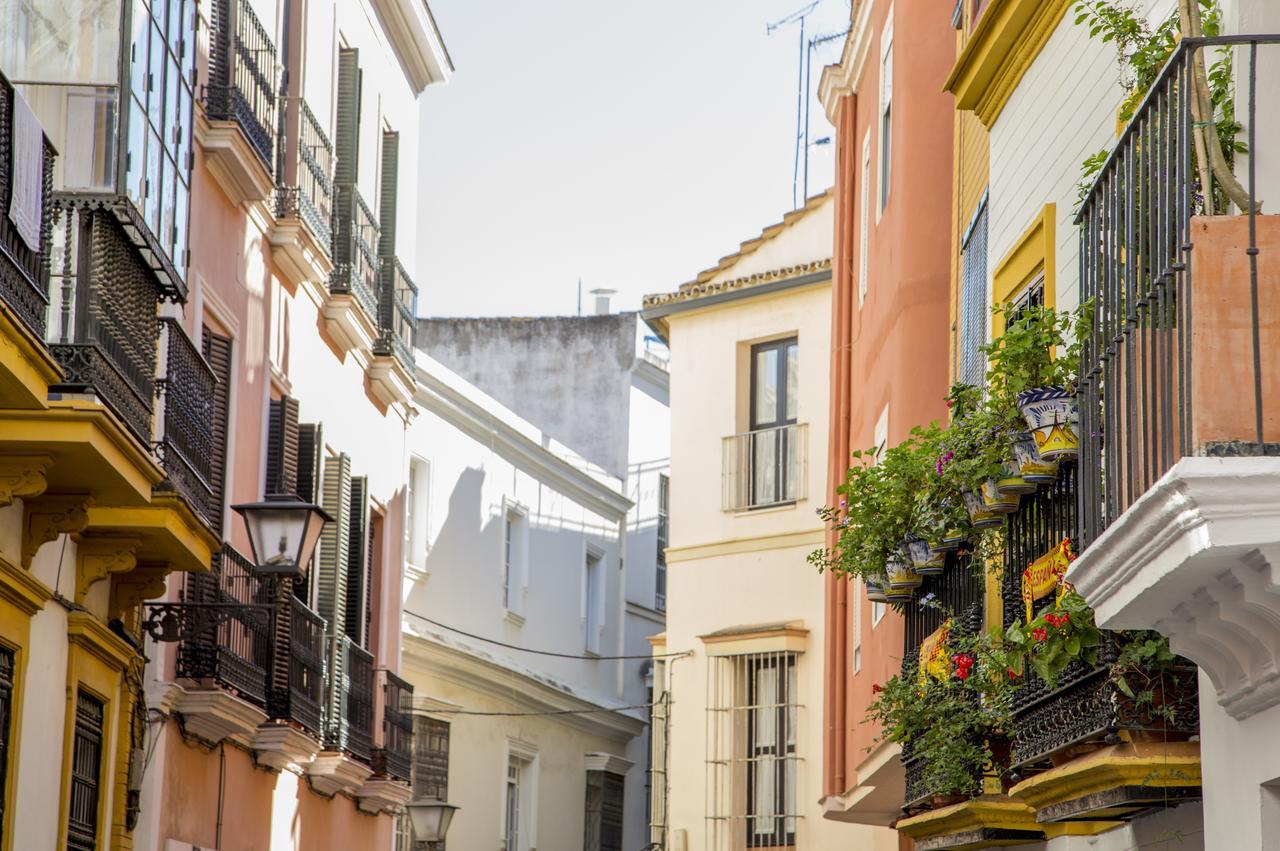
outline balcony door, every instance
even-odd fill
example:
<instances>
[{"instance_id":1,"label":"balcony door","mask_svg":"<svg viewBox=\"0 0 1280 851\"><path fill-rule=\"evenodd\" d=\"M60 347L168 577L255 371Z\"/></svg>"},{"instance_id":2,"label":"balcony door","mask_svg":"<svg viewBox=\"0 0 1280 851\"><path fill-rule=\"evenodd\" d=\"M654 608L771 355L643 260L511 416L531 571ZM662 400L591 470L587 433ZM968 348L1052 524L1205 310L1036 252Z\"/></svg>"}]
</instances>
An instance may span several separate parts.
<instances>
[{"instance_id":1,"label":"balcony door","mask_svg":"<svg viewBox=\"0 0 1280 851\"><path fill-rule=\"evenodd\" d=\"M798 341L795 337L754 345L751 350L750 426L751 507L760 507L795 501L797 471L792 461L795 455L795 429L798 413Z\"/></svg>"}]
</instances>

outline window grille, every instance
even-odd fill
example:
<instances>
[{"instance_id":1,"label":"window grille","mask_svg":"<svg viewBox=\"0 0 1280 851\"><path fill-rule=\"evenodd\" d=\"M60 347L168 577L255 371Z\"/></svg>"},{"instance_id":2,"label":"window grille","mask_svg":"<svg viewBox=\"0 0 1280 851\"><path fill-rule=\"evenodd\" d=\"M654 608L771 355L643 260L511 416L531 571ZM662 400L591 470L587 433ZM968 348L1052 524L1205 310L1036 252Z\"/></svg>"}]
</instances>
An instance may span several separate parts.
<instances>
[{"instance_id":1,"label":"window grille","mask_svg":"<svg viewBox=\"0 0 1280 851\"><path fill-rule=\"evenodd\" d=\"M655 588L655 610L664 612L666 608L667 566L666 551L669 539L669 476L660 475L658 485L657 541Z\"/></svg>"},{"instance_id":2,"label":"window grille","mask_svg":"<svg viewBox=\"0 0 1280 851\"><path fill-rule=\"evenodd\" d=\"M12 703L13 695L15 654L6 648L0 648L0 842L4 837L4 792L7 788L8 766L11 747L12 725Z\"/></svg>"},{"instance_id":3,"label":"window grille","mask_svg":"<svg viewBox=\"0 0 1280 851\"><path fill-rule=\"evenodd\" d=\"M962 282L960 304L960 360L958 378L961 382L982 387L985 375L985 358L980 349L986 341L988 306L987 265L987 241L988 219L987 201L983 199L965 237L963 253Z\"/></svg>"},{"instance_id":4,"label":"window grille","mask_svg":"<svg viewBox=\"0 0 1280 851\"><path fill-rule=\"evenodd\" d=\"M414 722L412 787L415 799L447 801L450 740L450 726L448 722L425 716L414 716ZM445 843L412 842L404 851L446 851Z\"/></svg>"},{"instance_id":5,"label":"window grille","mask_svg":"<svg viewBox=\"0 0 1280 851\"><path fill-rule=\"evenodd\" d=\"M789 848L795 846L798 823L798 718L796 655L787 651L710 658L708 675L707 796L707 851L728 851L740 848Z\"/></svg>"},{"instance_id":6,"label":"window grille","mask_svg":"<svg viewBox=\"0 0 1280 851\"><path fill-rule=\"evenodd\" d=\"M622 845L625 782L622 776L609 772L592 770L587 772L585 815L584 851L624 851Z\"/></svg>"},{"instance_id":7,"label":"window grille","mask_svg":"<svg viewBox=\"0 0 1280 851\"><path fill-rule=\"evenodd\" d=\"M99 795L103 744L104 703L83 691L78 691L73 747L67 842L67 851L93 851L97 848Z\"/></svg>"}]
</instances>

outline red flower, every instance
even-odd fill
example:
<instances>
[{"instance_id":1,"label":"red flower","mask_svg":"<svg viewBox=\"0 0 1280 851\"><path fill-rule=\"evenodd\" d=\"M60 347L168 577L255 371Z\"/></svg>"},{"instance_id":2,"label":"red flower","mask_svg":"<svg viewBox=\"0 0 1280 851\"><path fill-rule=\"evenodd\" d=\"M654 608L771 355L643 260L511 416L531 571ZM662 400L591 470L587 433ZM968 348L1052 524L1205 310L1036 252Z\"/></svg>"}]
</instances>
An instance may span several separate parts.
<instances>
[{"instance_id":1,"label":"red flower","mask_svg":"<svg viewBox=\"0 0 1280 851\"><path fill-rule=\"evenodd\" d=\"M956 679L963 680L967 679L970 673L970 669L967 667L958 667L955 673Z\"/></svg>"},{"instance_id":2,"label":"red flower","mask_svg":"<svg viewBox=\"0 0 1280 851\"><path fill-rule=\"evenodd\" d=\"M1010 667L1007 671L1009 679L1012 680L1019 678L1019 675Z\"/></svg>"},{"instance_id":3,"label":"red flower","mask_svg":"<svg viewBox=\"0 0 1280 851\"><path fill-rule=\"evenodd\" d=\"M873 684L871 688L873 693L880 693L883 689L881 685L877 684Z\"/></svg>"},{"instance_id":4,"label":"red flower","mask_svg":"<svg viewBox=\"0 0 1280 851\"><path fill-rule=\"evenodd\" d=\"M1065 612L1059 617L1059 625L1061 625L1069 623L1069 613Z\"/></svg>"},{"instance_id":5,"label":"red flower","mask_svg":"<svg viewBox=\"0 0 1280 851\"><path fill-rule=\"evenodd\" d=\"M1044 642L1047 638L1047 631L1045 628L1040 627L1033 629L1033 636L1037 642Z\"/></svg>"}]
</instances>

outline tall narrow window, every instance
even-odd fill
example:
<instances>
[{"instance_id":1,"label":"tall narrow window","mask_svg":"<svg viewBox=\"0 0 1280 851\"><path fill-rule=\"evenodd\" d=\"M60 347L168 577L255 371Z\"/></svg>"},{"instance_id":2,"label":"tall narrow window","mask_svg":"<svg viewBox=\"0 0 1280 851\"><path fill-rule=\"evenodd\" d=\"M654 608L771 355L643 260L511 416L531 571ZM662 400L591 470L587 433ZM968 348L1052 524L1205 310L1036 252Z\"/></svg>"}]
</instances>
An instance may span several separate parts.
<instances>
[{"instance_id":1,"label":"tall narrow window","mask_svg":"<svg viewBox=\"0 0 1280 851\"><path fill-rule=\"evenodd\" d=\"M515 507L509 507L505 514L503 529L502 574L502 596L504 607L509 613L522 614L523 608L527 555L528 521L525 511Z\"/></svg>"},{"instance_id":2,"label":"tall narrow window","mask_svg":"<svg viewBox=\"0 0 1280 851\"><path fill-rule=\"evenodd\" d=\"M757 345L752 348L750 465L751 473L751 507L760 507L795 501L799 476L795 463L797 456L797 436L794 429L798 413L798 341L792 338Z\"/></svg>"},{"instance_id":3,"label":"tall narrow window","mask_svg":"<svg viewBox=\"0 0 1280 851\"><path fill-rule=\"evenodd\" d=\"M508 756L504 810L504 851L529 851L535 840L533 836L532 817L535 806L533 799L533 761L511 752Z\"/></svg>"},{"instance_id":4,"label":"tall narrow window","mask_svg":"<svg viewBox=\"0 0 1280 851\"><path fill-rule=\"evenodd\" d=\"M448 801L449 752L450 748L450 726L448 722L425 716L415 716L414 721L412 787L415 799ZM445 844L441 842L434 845L423 843L414 843L414 851L446 851Z\"/></svg>"},{"instance_id":5,"label":"tall narrow window","mask_svg":"<svg viewBox=\"0 0 1280 851\"><path fill-rule=\"evenodd\" d=\"M860 187L859 210L859 262L858 291L859 307L863 304L868 292L868 278L869 226L872 173L871 142L871 133L869 129L864 138L862 153L861 168L859 172Z\"/></svg>"},{"instance_id":6,"label":"tall narrow window","mask_svg":"<svg viewBox=\"0 0 1280 851\"><path fill-rule=\"evenodd\" d=\"M852 584L852 645L851 660L854 674L861 670L862 618L863 582L859 579Z\"/></svg>"},{"instance_id":7,"label":"tall narrow window","mask_svg":"<svg viewBox=\"0 0 1280 851\"><path fill-rule=\"evenodd\" d=\"M986 343L988 314L987 253L987 232L988 228L987 203L984 198L975 214L962 242L963 260L960 300L959 381L976 386L982 386L985 374L985 359L980 348Z\"/></svg>"},{"instance_id":8,"label":"tall narrow window","mask_svg":"<svg viewBox=\"0 0 1280 851\"><path fill-rule=\"evenodd\" d=\"M214 458L210 465L210 488L212 492L211 502L216 513L220 534L225 503L226 463L229 428L229 415L232 380L232 339L214 333L206 324L202 332L202 353L218 380L213 397Z\"/></svg>"},{"instance_id":9,"label":"tall narrow window","mask_svg":"<svg viewBox=\"0 0 1280 851\"><path fill-rule=\"evenodd\" d=\"M891 8L881 38L880 136L880 146L879 150L880 162L878 212L883 212L887 205L890 195L892 136L893 58L893 12Z\"/></svg>"},{"instance_id":10,"label":"tall narrow window","mask_svg":"<svg viewBox=\"0 0 1280 851\"><path fill-rule=\"evenodd\" d=\"M584 851L623 851L622 840L625 784L622 776L610 772L593 770L587 772L585 814Z\"/></svg>"},{"instance_id":11,"label":"tall narrow window","mask_svg":"<svg viewBox=\"0 0 1280 851\"><path fill-rule=\"evenodd\" d=\"M104 703L82 690L77 693L76 712L73 745L67 840L68 851L93 851L97 848L99 796L103 745Z\"/></svg>"},{"instance_id":12,"label":"tall narrow window","mask_svg":"<svg viewBox=\"0 0 1280 851\"><path fill-rule=\"evenodd\" d=\"M666 608L667 569L666 552L669 534L669 476L661 474L658 481L657 549L656 558L655 593L655 609L665 612Z\"/></svg>"},{"instance_id":13,"label":"tall narrow window","mask_svg":"<svg viewBox=\"0 0 1280 851\"><path fill-rule=\"evenodd\" d=\"M584 592L584 647L587 652L599 653L603 629L604 583L602 561L603 555L588 548L585 563Z\"/></svg>"},{"instance_id":14,"label":"tall narrow window","mask_svg":"<svg viewBox=\"0 0 1280 851\"><path fill-rule=\"evenodd\" d=\"M12 744L12 703L14 687L14 676L15 656L13 652L4 648L0 648L0 842L4 837L5 804L10 756Z\"/></svg>"}]
</instances>

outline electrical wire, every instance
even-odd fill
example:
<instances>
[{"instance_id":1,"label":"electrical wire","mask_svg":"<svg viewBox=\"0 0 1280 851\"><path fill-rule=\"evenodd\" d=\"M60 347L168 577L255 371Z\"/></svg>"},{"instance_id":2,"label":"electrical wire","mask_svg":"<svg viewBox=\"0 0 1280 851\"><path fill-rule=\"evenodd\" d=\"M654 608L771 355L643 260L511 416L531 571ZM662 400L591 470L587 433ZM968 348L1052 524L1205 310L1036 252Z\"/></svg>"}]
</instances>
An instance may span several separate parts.
<instances>
[{"instance_id":1,"label":"electrical wire","mask_svg":"<svg viewBox=\"0 0 1280 851\"><path fill-rule=\"evenodd\" d=\"M641 660L684 657L692 655L692 651L643 655L609 655L573 654L527 648L471 633L443 623L404 608L404 613L440 628L447 630L472 639L522 652L560 658L603 661L618 660Z\"/></svg>"},{"instance_id":2,"label":"electrical wire","mask_svg":"<svg viewBox=\"0 0 1280 851\"><path fill-rule=\"evenodd\" d=\"M460 709L415 707L412 711L415 715L431 716L445 714L459 716L508 717L547 717L591 714L614 713L632 710L650 709L658 704L652 703L645 703L627 706L613 707L604 707L576 710L558 710L522 712L514 711L487 711Z\"/></svg>"}]
</instances>

